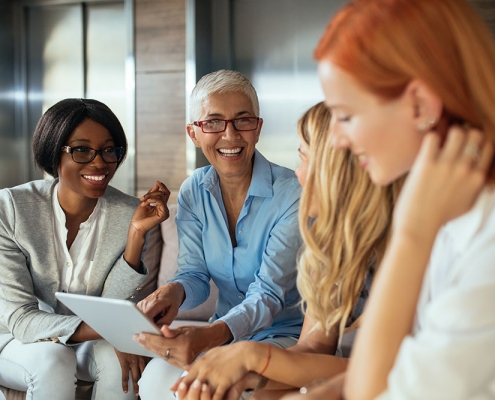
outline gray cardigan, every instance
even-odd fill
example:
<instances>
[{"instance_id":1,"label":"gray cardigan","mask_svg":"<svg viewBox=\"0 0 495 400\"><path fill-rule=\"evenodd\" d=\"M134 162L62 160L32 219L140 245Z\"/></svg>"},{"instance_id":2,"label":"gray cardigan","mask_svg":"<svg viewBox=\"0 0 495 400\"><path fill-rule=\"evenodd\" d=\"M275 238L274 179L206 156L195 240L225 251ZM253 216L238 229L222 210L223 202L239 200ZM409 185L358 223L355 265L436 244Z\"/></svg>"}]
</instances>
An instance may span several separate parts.
<instances>
[{"instance_id":1,"label":"gray cardigan","mask_svg":"<svg viewBox=\"0 0 495 400\"><path fill-rule=\"evenodd\" d=\"M53 188L57 179L35 181L12 188L0 190L0 351L14 338L24 343L31 343L41 339L56 338L72 335L82 320L77 316L57 314L63 309L54 295L60 284L60 279L56 261L54 222L52 199ZM129 225L139 200L123 193L109 186L104 196L107 202L107 211L95 255L86 295L116 298L128 298L136 295L140 285L147 275L147 269L142 265L139 273L129 266L123 258Z\"/></svg>"}]
</instances>

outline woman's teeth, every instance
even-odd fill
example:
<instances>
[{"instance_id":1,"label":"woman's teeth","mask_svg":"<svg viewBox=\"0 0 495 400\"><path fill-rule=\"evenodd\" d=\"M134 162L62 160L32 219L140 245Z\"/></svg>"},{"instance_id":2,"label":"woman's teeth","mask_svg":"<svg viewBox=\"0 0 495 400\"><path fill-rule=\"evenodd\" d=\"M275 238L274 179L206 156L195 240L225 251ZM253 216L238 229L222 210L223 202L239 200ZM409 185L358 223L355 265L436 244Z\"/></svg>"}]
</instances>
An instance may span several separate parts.
<instances>
[{"instance_id":1,"label":"woman's teeth","mask_svg":"<svg viewBox=\"0 0 495 400\"><path fill-rule=\"evenodd\" d=\"M84 178L89 180L98 181L103 181L101 180L105 179L105 175L94 176L92 175L83 175Z\"/></svg>"},{"instance_id":2,"label":"woman's teeth","mask_svg":"<svg viewBox=\"0 0 495 400\"><path fill-rule=\"evenodd\" d=\"M242 148L234 148L232 149L218 149L218 150L222 155L227 156L235 156L239 154L242 150Z\"/></svg>"}]
</instances>

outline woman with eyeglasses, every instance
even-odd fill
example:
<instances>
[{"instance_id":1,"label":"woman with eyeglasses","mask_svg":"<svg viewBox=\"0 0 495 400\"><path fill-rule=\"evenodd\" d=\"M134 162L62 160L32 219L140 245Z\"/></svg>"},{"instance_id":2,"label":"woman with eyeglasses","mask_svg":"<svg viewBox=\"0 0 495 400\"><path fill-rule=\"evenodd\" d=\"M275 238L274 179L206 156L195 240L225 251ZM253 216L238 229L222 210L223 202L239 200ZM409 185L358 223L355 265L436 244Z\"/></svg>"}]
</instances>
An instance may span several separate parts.
<instances>
[{"instance_id":1,"label":"woman with eyeglasses","mask_svg":"<svg viewBox=\"0 0 495 400\"><path fill-rule=\"evenodd\" d=\"M304 243L300 252L297 283L306 310L303 328L298 343L289 349L268 349L264 343L243 342L210 350L190 367L188 375L175 384L180 400L237 399L243 388L256 388L251 399L275 400L315 381L335 376L346 369L353 343L376 270L376 264L382 257L390 232L392 211L402 184L402 179L386 187L379 187L373 184L350 151L337 150L328 145L333 138L329 129L331 114L324 103L320 102L308 110L299 120L298 131L301 143L299 149L301 162L296 171L302 190L299 220Z\"/></svg>"},{"instance_id":2,"label":"woman with eyeglasses","mask_svg":"<svg viewBox=\"0 0 495 400\"><path fill-rule=\"evenodd\" d=\"M143 358L118 352L87 325L55 299L55 291L134 300L148 271L141 261L147 232L168 217L167 201L170 193L164 184L158 182L141 200L125 194L108 185L126 155L127 143L122 126L112 111L100 101L84 99L64 99L48 109L38 122L33 138L33 153L37 167L54 178L34 181L0 191L0 385L27 392L27 399L74 400L77 379L94 382L92 399L136 399L138 392L137 382L145 365Z\"/></svg>"},{"instance_id":3,"label":"woman with eyeglasses","mask_svg":"<svg viewBox=\"0 0 495 400\"><path fill-rule=\"evenodd\" d=\"M271 163L256 148L264 121L259 116L259 105L256 91L246 77L235 71L220 70L207 75L200 79L191 95L190 112L191 123L187 127L187 133L195 145L202 150L211 165L197 170L183 183L178 198L178 211L176 219L179 237L178 270L174 278L137 305L150 317L158 319L163 336L140 334L136 340L163 358L154 358L147 366L140 383L142 400L175 398L170 388L180 376L184 367L194 361L198 355L213 347L242 340L262 341L273 346L285 348L296 344L301 329L302 315L298 303L300 298L296 286L296 254L301 243L298 222L300 186L293 171ZM209 325L201 327L189 326L172 329L168 327L177 314L179 308L188 309L198 306L208 298L211 278L219 289L216 312L212 317Z\"/></svg>"}]
</instances>

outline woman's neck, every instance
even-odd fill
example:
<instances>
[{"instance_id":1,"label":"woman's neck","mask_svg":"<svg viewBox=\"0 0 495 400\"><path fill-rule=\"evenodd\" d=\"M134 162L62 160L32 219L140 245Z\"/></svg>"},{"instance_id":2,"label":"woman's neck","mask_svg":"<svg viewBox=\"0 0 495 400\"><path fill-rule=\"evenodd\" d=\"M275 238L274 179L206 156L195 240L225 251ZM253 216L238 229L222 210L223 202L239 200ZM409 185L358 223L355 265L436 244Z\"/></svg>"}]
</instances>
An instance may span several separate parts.
<instances>
[{"instance_id":1,"label":"woman's neck","mask_svg":"<svg viewBox=\"0 0 495 400\"><path fill-rule=\"evenodd\" d=\"M59 203L66 217L66 221L76 222L80 223L86 221L92 213L98 201L98 198L88 198L76 195L78 194L64 192L59 190L57 194Z\"/></svg>"}]
</instances>

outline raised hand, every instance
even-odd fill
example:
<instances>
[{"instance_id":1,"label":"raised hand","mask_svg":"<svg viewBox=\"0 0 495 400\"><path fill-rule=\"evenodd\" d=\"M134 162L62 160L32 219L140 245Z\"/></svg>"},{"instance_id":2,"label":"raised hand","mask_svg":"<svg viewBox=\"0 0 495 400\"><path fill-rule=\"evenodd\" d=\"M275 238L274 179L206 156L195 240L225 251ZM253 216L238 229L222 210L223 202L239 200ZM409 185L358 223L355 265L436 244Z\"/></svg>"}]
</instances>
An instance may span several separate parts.
<instances>
[{"instance_id":1,"label":"raised hand","mask_svg":"<svg viewBox=\"0 0 495 400\"><path fill-rule=\"evenodd\" d=\"M166 186L161 182L157 181L153 188L150 189L145 195L140 198L141 202L135 210L130 226L144 236L151 228L168 219L169 215L169 211L167 204L170 196L170 192Z\"/></svg>"},{"instance_id":2,"label":"raised hand","mask_svg":"<svg viewBox=\"0 0 495 400\"><path fill-rule=\"evenodd\" d=\"M141 257L145 242L146 235L150 229L156 226L169 217L169 211L167 206L167 202L171 193L163 183L157 181L154 187L145 195L141 198L141 202L137 207L134 213L129 227L126 248L124 254L124 258L129 265L137 271L141 264Z\"/></svg>"},{"instance_id":3,"label":"raised hand","mask_svg":"<svg viewBox=\"0 0 495 400\"><path fill-rule=\"evenodd\" d=\"M493 148L490 142L484 140L482 133L475 129L466 129L459 126L453 126L449 130L444 146L440 147L440 139L437 134L429 133L425 137L420 151L403 188L394 213L394 229L396 233L400 232L419 237L424 236L435 236L442 225L468 211L474 204L485 183L487 172L493 158Z\"/></svg>"}]
</instances>

